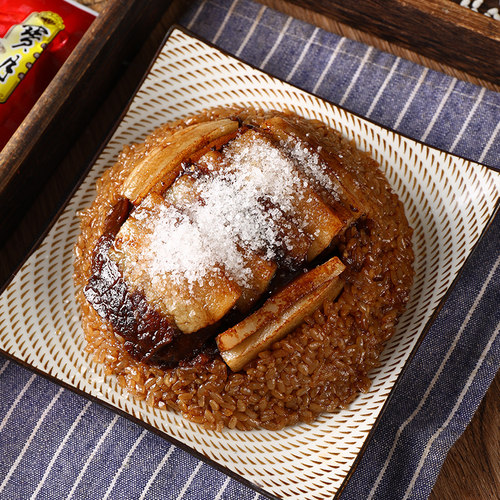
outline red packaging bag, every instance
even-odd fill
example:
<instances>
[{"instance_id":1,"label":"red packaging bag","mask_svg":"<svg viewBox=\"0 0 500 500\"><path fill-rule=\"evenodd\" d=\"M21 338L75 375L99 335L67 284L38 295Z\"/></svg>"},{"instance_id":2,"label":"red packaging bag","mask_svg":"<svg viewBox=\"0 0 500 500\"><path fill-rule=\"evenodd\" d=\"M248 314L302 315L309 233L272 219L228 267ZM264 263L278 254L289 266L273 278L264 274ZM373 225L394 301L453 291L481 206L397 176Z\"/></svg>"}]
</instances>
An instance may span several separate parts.
<instances>
[{"instance_id":1,"label":"red packaging bag","mask_svg":"<svg viewBox=\"0 0 500 500\"><path fill-rule=\"evenodd\" d=\"M26 116L95 18L96 14L82 5L66 0L0 0L0 151Z\"/></svg>"}]
</instances>

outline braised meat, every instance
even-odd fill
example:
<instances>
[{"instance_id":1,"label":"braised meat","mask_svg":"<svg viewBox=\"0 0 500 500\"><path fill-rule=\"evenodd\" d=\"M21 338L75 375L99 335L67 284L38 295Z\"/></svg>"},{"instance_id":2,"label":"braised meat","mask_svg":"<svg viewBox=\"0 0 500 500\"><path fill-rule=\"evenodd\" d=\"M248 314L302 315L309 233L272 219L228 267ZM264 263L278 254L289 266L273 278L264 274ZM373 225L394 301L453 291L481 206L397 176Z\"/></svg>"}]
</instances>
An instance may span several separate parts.
<instances>
[{"instance_id":1,"label":"braised meat","mask_svg":"<svg viewBox=\"0 0 500 500\"><path fill-rule=\"evenodd\" d=\"M106 222L106 230L99 240L94 250L92 264L92 275L84 291L86 297L101 317L109 322L117 333L123 337L125 349L136 359L155 362L167 366L176 366L181 360L191 358L201 351L208 339L215 334L209 329L202 329L192 335L184 335L171 319L154 308L140 291L131 291L122 274L116 261L110 257L110 250L113 246L116 235L128 215L130 207L128 200L121 199L114 207Z\"/></svg>"},{"instance_id":2,"label":"braised meat","mask_svg":"<svg viewBox=\"0 0 500 500\"><path fill-rule=\"evenodd\" d=\"M122 337L127 351L137 359L170 367L192 358L218 333L228 316L237 318L252 312L273 286L275 276L302 269L321 255L327 255L333 240L364 213L364 201L354 194L353 181L338 160L324 160L320 149L291 124L281 118L264 121L260 127L229 119L192 125L174 133L166 144L156 145L150 156L143 157L131 171L121 190L123 197L115 206L108 218L105 231L94 249L91 276L84 291L86 298L101 317L110 323L116 335ZM302 308L282 307L290 318L287 324L294 325L325 297L332 297L343 288L336 271L335 280L326 273L303 300ZM281 333L288 331L280 317L274 317ZM293 297L285 291L281 297Z\"/></svg>"}]
</instances>

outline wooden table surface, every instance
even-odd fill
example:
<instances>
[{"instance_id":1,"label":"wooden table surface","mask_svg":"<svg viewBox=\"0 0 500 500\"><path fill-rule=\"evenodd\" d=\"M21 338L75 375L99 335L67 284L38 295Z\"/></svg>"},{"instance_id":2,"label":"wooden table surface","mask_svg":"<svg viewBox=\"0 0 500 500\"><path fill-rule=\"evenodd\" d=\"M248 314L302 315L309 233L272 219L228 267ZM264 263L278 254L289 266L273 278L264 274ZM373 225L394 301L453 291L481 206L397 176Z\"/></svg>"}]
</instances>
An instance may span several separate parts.
<instances>
[{"instance_id":1,"label":"wooden table surface","mask_svg":"<svg viewBox=\"0 0 500 500\"><path fill-rule=\"evenodd\" d=\"M491 386L469 426L452 448L445 461L431 495L430 500L488 500L500 498L500 372ZM78 178L79 172L75 172L75 166L84 151L95 146L120 112L138 79L137 68L133 71L128 70L87 128L85 132L75 144L49 181L43 188L11 237L0 248L0 282L2 282L19 263L19 256L32 245L48 218L53 215L60 201L69 194L71 184ZM184 0L175 0L163 18L151 38L142 49L140 57L147 61L154 53L170 23L174 22L188 2ZM335 30L334 24L313 14L308 15L306 10L297 8L283 0L263 2L297 17L318 25L325 29ZM99 11L105 7L106 0L79 0Z\"/></svg>"}]
</instances>

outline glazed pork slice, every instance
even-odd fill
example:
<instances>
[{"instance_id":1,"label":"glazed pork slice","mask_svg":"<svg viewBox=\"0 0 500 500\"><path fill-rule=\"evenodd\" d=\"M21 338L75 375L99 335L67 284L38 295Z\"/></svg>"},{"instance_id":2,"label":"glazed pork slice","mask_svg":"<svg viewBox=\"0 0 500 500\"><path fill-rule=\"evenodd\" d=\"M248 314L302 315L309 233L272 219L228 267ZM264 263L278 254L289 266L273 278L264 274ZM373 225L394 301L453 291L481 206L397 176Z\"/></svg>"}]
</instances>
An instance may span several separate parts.
<instances>
[{"instance_id":1,"label":"glazed pork slice","mask_svg":"<svg viewBox=\"0 0 500 500\"><path fill-rule=\"evenodd\" d=\"M265 163L257 169L259 176L263 177L263 182L257 182L255 192L255 203L259 205L259 208L268 214L277 233L277 237L273 244L277 259L286 267L296 268L305 262L311 251L312 240L309 235L298 226L291 213L287 213L274 201L269 197L262 185L266 183L263 173L266 168ZM245 177L247 170L247 161L252 162L253 155L251 154L252 148L260 146L249 142L249 155L239 158L241 164L237 165L227 159L222 152L212 150L201 156L193 166L194 170L210 176ZM232 147L227 147L224 152L231 153ZM248 254L248 249L244 249L244 253ZM260 248L261 253L264 248Z\"/></svg>"},{"instance_id":2,"label":"glazed pork slice","mask_svg":"<svg viewBox=\"0 0 500 500\"><path fill-rule=\"evenodd\" d=\"M272 143L270 139L256 130L248 130L227 145L224 151L226 157L247 161L257 172L252 175L276 175L268 165L272 162L283 164L282 176L293 177L294 193L290 193L286 199L281 199L282 203L273 202L284 212L292 217L311 240L307 255L307 261L312 260L329 246L334 236L344 228L344 224L332 209L313 188L307 178L293 162L285 156L279 147ZM253 154L256 148L269 152L268 161L260 161L259 157ZM241 175L246 175L244 170Z\"/></svg>"},{"instance_id":3,"label":"glazed pork slice","mask_svg":"<svg viewBox=\"0 0 500 500\"><path fill-rule=\"evenodd\" d=\"M84 289L85 297L102 319L110 323L115 334L123 339L125 350L137 360L155 362L168 367L177 365L181 361L190 359L203 349L207 341L214 333L210 327L186 336L180 331L171 318L159 312L149 303L143 293L130 290L117 264L109 255L117 233L130 212L130 202L122 197L115 205L107 217L104 231L93 250L91 275Z\"/></svg>"},{"instance_id":4,"label":"glazed pork slice","mask_svg":"<svg viewBox=\"0 0 500 500\"><path fill-rule=\"evenodd\" d=\"M305 132L284 117L277 116L269 119L260 124L261 128L293 158L297 165L311 181L317 190L340 218L347 227L367 212L369 202L363 193L358 181L343 164L340 157L338 157L330 150L327 155L312 135Z\"/></svg>"},{"instance_id":5,"label":"glazed pork slice","mask_svg":"<svg viewBox=\"0 0 500 500\"><path fill-rule=\"evenodd\" d=\"M189 231L193 229L184 214L159 195L151 193L121 226L109 255L118 265L128 286L132 291L139 290L144 294L149 303L165 315L171 317L179 329L185 333L192 333L217 322L232 308L241 295L241 291L237 284L228 278L220 267L213 263L213 267L202 276L189 276L189 268L176 267L182 255L168 244L169 229L185 226L186 238L190 237ZM185 255L185 264L190 260L189 255ZM193 253L198 249L192 248Z\"/></svg>"},{"instance_id":6,"label":"glazed pork slice","mask_svg":"<svg viewBox=\"0 0 500 500\"><path fill-rule=\"evenodd\" d=\"M269 287L269 285L277 270L277 263L271 260L265 258L257 252L245 249L237 243L237 250L240 254L243 261L243 266L247 271L247 278L242 284L240 282L241 294L236 303L236 307L242 312L248 311L252 306ZM191 208L203 203L203 194L198 183L196 178L189 174L185 174L177 178L170 188L165 193L165 199L177 207L184 210L188 213ZM215 152L210 152L211 155Z\"/></svg>"}]
</instances>

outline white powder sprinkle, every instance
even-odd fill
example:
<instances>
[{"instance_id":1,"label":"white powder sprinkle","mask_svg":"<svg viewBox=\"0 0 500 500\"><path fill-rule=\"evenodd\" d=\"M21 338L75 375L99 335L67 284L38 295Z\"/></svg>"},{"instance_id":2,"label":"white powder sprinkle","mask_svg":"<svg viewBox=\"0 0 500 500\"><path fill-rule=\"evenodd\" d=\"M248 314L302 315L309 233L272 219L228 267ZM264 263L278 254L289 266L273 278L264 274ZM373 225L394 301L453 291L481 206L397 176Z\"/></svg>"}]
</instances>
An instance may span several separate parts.
<instances>
[{"instance_id":1,"label":"white powder sprinkle","mask_svg":"<svg viewBox=\"0 0 500 500\"><path fill-rule=\"evenodd\" d=\"M301 198L301 187L305 182L298 174L293 160L258 135L247 141L245 135L226 146L222 164L208 163L209 173L193 180L193 190L200 195L173 205L167 203L140 221L145 227L146 236L141 243L143 247L141 260L150 277L158 277L166 273L173 279L201 283L209 273L219 266L241 286L245 286L252 277L245 254L258 253L267 260L277 260L280 247L293 245L292 241L286 241L287 230L283 231L283 213L293 214L293 201ZM321 172L318 156L297 145L293 152L293 158L314 171L314 177L321 183L327 183L327 176ZM303 222L292 217L291 223L301 231ZM142 218L138 209L136 220Z\"/></svg>"},{"instance_id":2,"label":"white powder sprinkle","mask_svg":"<svg viewBox=\"0 0 500 500\"><path fill-rule=\"evenodd\" d=\"M336 189L330 177L326 172L327 167L321 159L318 153L310 151L304 144L299 141L290 139L281 143L286 149L293 159L299 163L304 173L311 179L317 182L320 186L331 194L335 196ZM317 151L321 151L320 147Z\"/></svg>"}]
</instances>

